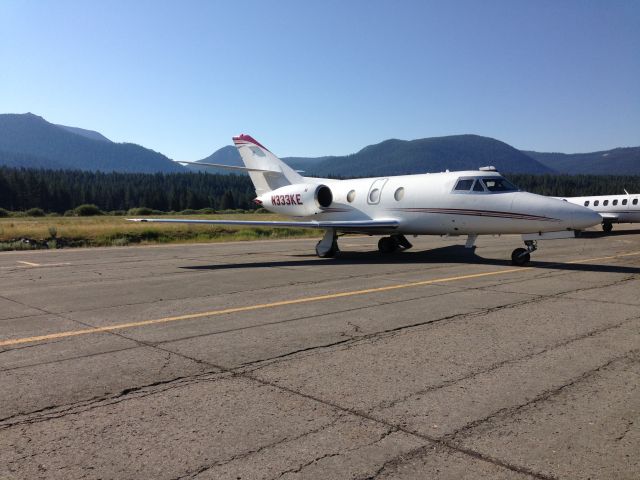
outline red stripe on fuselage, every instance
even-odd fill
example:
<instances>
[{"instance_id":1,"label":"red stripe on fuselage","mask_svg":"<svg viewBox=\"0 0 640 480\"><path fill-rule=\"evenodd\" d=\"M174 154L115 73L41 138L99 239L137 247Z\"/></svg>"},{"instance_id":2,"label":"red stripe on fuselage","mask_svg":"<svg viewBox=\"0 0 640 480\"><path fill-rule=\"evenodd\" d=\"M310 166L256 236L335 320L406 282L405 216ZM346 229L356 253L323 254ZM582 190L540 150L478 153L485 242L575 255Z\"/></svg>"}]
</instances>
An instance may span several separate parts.
<instances>
[{"instance_id":1,"label":"red stripe on fuselage","mask_svg":"<svg viewBox=\"0 0 640 480\"><path fill-rule=\"evenodd\" d=\"M397 208L389 210L396 211L400 211L410 213L427 213L446 214L472 216L519 219L527 220L548 221L559 222L559 219L544 216L516 213L497 211L491 211L468 209L424 208Z\"/></svg>"}]
</instances>

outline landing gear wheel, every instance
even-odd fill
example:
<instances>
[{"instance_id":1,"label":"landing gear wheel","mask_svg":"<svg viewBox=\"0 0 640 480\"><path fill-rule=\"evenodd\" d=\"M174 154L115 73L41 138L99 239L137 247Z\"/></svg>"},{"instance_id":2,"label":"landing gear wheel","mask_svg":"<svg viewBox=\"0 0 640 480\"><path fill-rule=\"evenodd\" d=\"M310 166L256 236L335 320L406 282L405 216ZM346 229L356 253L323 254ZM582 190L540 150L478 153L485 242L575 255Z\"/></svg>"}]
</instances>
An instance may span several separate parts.
<instances>
[{"instance_id":1,"label":"landing gear wheel","mask_svg":"<svg viewBox=\"0 0 640 480\"><path fill-rule=\"evenodd\" d=\"M381 237L378 243L378 248L381 254L389 254L394 252L398 249L399 245L398 241L393 237Z\"/></svg>"},{"instance_id":2,"label":"landing gear wheel","mask_svg":"<svg viewBox=\"0 0 640 480\"><path fill-rule=\"evenodd\" d=\"M608 222L604 222L603 224L602 222L602 228L605 233L609 233L612 231L613 227L612 223Z\"/></svg>"},{"instance_id":3,"label":"landing gear wheel","mask_svg":"<svg viewBox=\"0 0 640 480\"><path fill-rule=\"evenodd\" d=\"M396 241L398 244L399 248L403 250L407 250L409 249L413 246L404 235L397 235L397 234L392 236Z\"/></svg>"},{"instance_id":4,"label":"landing gear wheel","mask_svg":"<svg viewBox=\"0 0 640 480\"><path fill-rule=\"evenodd\" d=\"M315 250L318 257L323 258L332 258L337 256L340 252L339 247L338 249L337 235L334 229L326 229L323 237L316 245Z\"/></svg>"},{"instance_id":5,"label":"landing gear wheel","mask_svg":"<svg viewBox=\"0 0 640 480\"><path fill-rule=\"evenodd\" d=\"M528 250L524 248L518 248L513 251L511 256L512 264L516 266L522 266L530 261L530 254Z\"/></svg>"},{"instance_id":6,"label":"landing gear wheel","mask_svg":"<svg viewBox=\"0 0 640 480\"><path fill-rule=\"evenodd\" d=\"M340 252L339 248L338 248L337 244L332 245L330 249L326 251L322 251L319 247L321 242L318 242L316 246L316 253L318 257L323 258L333 258L337 256Z\"/></svg>"}]
</instances>

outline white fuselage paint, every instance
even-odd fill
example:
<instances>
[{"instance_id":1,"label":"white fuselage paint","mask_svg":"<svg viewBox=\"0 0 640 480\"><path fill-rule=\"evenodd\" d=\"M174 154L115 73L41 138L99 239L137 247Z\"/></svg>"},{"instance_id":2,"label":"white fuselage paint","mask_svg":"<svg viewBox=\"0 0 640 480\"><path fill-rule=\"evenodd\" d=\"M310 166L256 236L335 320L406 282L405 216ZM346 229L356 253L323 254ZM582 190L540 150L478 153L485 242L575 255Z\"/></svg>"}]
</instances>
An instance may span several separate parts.
<instances>
[{"instance_id":1,"label":"white fuselage paint","mask_svg":"<svg viewBox=\"0 0 640 480\"><path fill-rule=\"evenodd\" d=\"M606 195L594 196L572 197L561 197L561 199L576 205L584 206L598 213L602 216L604 221L616 223L631 223L640 222L640 194L623 194L621 195Z\"/></svg>"},{"instance_id":2,"label":"white fuselage paint","mask_svg":"<svg viewBox=\"0 0 640 480\"><path fill-rule=\"evenodd\" d=\"M487 171L462 171L438 173L341 180L304 177L305 183L326 185L331 189L333 200L330 206L313 215L300 215L296 217L302 220L333 221L349 221L394 219L400 222L394 232L406 234L457 235L478 234L497 234L549 232L583 229L599 223L599 218L586 208L556 199L520 191L494 192L486 191L455 191L454 187L460 178L474 179L494 177L503 178L499 173ZM262 205L267 209L279 213L285 213L267 202ZM396 199L396 193L401 187L403 191L401 198ZM352 202L347 199L351 191L355 192ZM372 190L378 188L378 195L372 194Z\"/></svg>"}]
</instances>

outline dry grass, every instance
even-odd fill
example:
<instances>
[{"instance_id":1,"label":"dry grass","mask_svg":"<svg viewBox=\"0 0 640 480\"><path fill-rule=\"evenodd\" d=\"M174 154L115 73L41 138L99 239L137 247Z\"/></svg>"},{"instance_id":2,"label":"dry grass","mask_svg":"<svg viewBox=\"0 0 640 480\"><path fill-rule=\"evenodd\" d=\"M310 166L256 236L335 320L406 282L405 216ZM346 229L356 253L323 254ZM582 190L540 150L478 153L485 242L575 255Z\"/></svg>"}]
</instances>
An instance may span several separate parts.
<instances>
[{"instance_id":1,"label":"dry grass","mask_svg":"<svg viewBox=\"0 0 640 480\"><path fill-rule=\"evenodd\" d=\"M313 237L320 236L320 232L312 229L240 227L184 224L140 223L126 221L127 217L98 216L94 217L38 217L0 218L0 250L12 250L20 247L13 242L18 239L26 238L36 240L35 246L43 247L48 241L50 247L114 246L134 244L251 240L264 238ZM187 216L171 215L171 218L238 220L279 220L279 216L267 214L235 214L233 215L191 215ZM51 243L55 237L56 243Z\"/></svg>"}]
</instances>

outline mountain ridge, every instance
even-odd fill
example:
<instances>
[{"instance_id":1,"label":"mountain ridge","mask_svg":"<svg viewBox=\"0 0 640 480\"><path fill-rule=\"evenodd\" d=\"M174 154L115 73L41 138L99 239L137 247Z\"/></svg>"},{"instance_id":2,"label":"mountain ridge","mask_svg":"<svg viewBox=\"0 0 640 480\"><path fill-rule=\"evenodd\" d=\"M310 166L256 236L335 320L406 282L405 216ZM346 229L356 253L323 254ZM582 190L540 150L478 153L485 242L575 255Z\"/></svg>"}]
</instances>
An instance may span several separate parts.
<instances>
[{"instance_id":1,"label":"mountain ridge","mask_svg":"<svg viewBox=\"0 0 640 480\"><path fill-rule=\"evenodd\" d=\"M518 173L542 174L547 173L640 175L640 147L626 147L597 152L573 154L521 151L497 139L471 134L464 134L411 140L389 139L367 146L350 155L314 157L284 157L283 161L308 176L332 176L341 177L398 175L455 170L467 170L492 165L505 174ZM33 113L21 114L0 114L0 165L31 168L74 169L98 171L113 171L146 173L198 171L216 173L230 173L226 170L195 166L183 167L160 153L133 143L115 143L97 131L53 124ZM234 166L242 166L240 155L234 146L228 144L198 162L227 164Z\"/></svg>"},{"instance_id":2,"label":"mountain ridge","mask_svg":"<svg viewBox=\"0 0 640 480\"><path fill-rule=\"evenodd\" d=\"M67 126L59 124L53 124L59 127L71 132L91 139L113 143L112 141L100 133L96 131L81 128L77 127Z\"/></svg>"},{"instance_id":3,"label":"mountain ridge","mask_svg":"<svg viewBox=\"0 0 640 480\"><path fill-rule=\"evenodd\" d=\"M18 163L20 167L33 167L28 158L49 159L57 168L101 171L113 171L146 173L186 171L185 169L161 154L133 143L116 143L88 137L85 129L82 134L48 122L41 117L28 112L28 114L0 114L0 152L4 152L0 159L0 164ZM21 156L28 161L20 161Z\"/></svg>"},{"instance_id":4,"label":"mountain ridge","mask_svg":"<svg viewBox=\"0 0 640 480\"><path fill-rule=\"evenodd\" d=\"M566 154L567 153L526 151L525 153L547 166L552 166L558 173L583 174L593 174L604 175L614 173L622 175L636 175L640 174L640 147L620 147L608 150L584 153Z\"/></svg>"}]
</instances>

